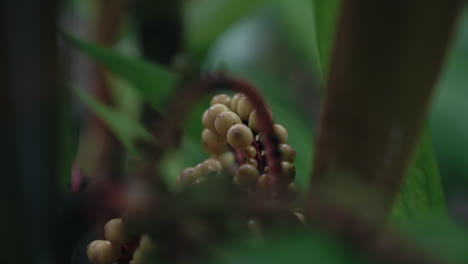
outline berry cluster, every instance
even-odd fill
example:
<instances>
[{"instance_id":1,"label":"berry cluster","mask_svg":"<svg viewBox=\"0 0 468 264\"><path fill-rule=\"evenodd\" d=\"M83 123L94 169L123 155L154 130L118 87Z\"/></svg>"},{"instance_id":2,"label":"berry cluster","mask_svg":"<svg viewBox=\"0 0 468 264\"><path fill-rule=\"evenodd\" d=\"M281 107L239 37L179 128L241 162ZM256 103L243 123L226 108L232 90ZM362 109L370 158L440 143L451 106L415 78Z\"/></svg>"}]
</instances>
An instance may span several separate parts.
<instances>
[{"instance_id":1,"label":"berry cluster","mask_svg":"<svg viewBox=\"0 0 468 264\"><path fill-rule=\"evenodd\" d=\"M210 158L195 166L185 169L177 178L178 183L184 186L191 183L196 184L224 172L233 176L233 183L245 190L263 192L268 188L268 162L265 156L265 152L256 109L247 96L240 92L231 97L225 94L215 95L211 101L211 106L203 113L202 122L205 128L201 135L202 146L207 153L211 154ZM288 144L288 132L284 127L278 124L274 124L274 131L280 143L279 148L281 159L281 173L282 181L287 185L282 198L289 201L294 200L296 189L293 183L295 176L295 167L293 163L296 157L296 151Z\"/></svg>"},{"instance_id":2,"label":"berry cluster","mask_svg":"<svg viewBox=\"0 0 468 264\"><path fill-rule=\"evenodd\" d=\"M205 128L200 135L203 148L211 157L193 167L185 168L177 178L177 184L182 187L187 188L194 184L198 184L209 181L214 178L226 176L231 178L234 185L244 193L266 197L269 192L270 184L268 176L268 160L265 154L265 149L256 108L246 96L240 92L231 97L225 94L215 95L211 101L211 106L203 113L202 122ZM112 219L105 226L105 240L97 240L89 244L87 253L90 260L95 263L100 264L122 263L126 261L134 264L151 263L152 256L156 253L155 244L148 235L143 235L137 247L134 241L135 237L126 232L121 219ZM295 199L297 190L293 182L295 178L295 168L293 164L296 157L296 151L288 144L288 132L284 127L274 123L273 128L279 144L279 154L281 165L280 177L283 188L278 199L287 203L292 203ZM247 219L247 225L251 231L258 234L262 224L255 218ZM293 216L298 221L304 224L304 217L301 213L289 211L288 215Z\"/></svg>"}]
</instances>

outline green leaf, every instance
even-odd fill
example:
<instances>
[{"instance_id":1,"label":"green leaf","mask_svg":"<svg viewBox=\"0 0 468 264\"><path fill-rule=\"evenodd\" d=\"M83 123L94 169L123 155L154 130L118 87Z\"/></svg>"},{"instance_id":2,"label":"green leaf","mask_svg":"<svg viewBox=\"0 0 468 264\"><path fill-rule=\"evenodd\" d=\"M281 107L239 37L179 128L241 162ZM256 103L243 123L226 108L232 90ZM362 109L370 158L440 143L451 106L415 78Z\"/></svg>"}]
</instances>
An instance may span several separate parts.
<instances>
[{"instance_id":1,"label":"green leaf","mask_svg":"<svg viewBox=\"0 0 468 264\"><path fill-rule=\"evenodd\" d=\"M105 47L78 39L66 33L63 33L64 38L83 52L102 65L109 71L124 79L136 89L141 97L152 105L156 110L162 111L162 103L166 100L175 84L178 79L176 75L163 67L143 60L124 56L115 51Z\"/></svg>"},{"instance_id":2,"label":"green leaf","mask_svg":"<svg viewBox=\"0 0 468 264\"><path fill-rule=\"evenodd\" d=\"M262 5L267 0L219 0L215 1L209 0L190 1L185 8L185 25L187 36L188 48L197 58L201 58L220 34L224 32L228 27L245 15Z\"/></svg>"},{"instance_id":3,"label":"green leaf","mask_svg":"<svg viewBox=\"0 0 468 264\"><path fill-rule=\"evenodd\" d=\"M436 215L431 217L423 216L414 217L411 221L402 221L398 223L399 228L402 234L405 235L407 241L412 242L423 250L441 258L443 264L444 263L457 264L468 263L468 251L466 246L468 243L468 230L455 222L446 216Z\"/></svg>"},{"instance_id":4,"label":"green leaf","mask_svg":"<svg viewBox=\"0 0 468 264\"><path fill-rule=\"evenodd\" d=\"M418 215L424 215L441 214L446 213L446 208L441 185L441 181L435 159L429 129L426 127L420 140L410 166L406 175L402 189L394 207L393 214L398 217L412 217Z\"/></svg>"},{"instance_id":5,"label":"green leaf","mask_svg":"<svg viewBox=\"0 0 468 264\"><path fill-rule=\"evenodd\" d=\"M138 152L135 144L136 140L140 139L148 141L152 139L151 134L134 118L129 116L123 112L114 109L100 102L91 96L82 89L75 89L78 96L96 115L105 123L114 134L126 148L128 150L134 153Z\"/></svg>"},{"instance_id":6,"label":"green leaf","mask_svg":"<svg viewBox=\"0 0 468 264\"><path fill-rule=\"evenodd\" d=\"M326 76L328 71L330 58L331 54L331 50L333 46L336 24L339 11L340 0L315 0L314 3L315 18L316 34L318 53L320 60L321 69L324 76Z\"/></svg>"},{"instance_id":7,"label":"green leaf","mask_svg":"<svg viewBox=\"0 0 468 264\"><path fill-rule=\"evenodd\" d=\"M316 31L317 30L314 25L314 8L312 0L301 0L289 1L277 0L275 3L279 13L282 26L288 42L291 47L297 54L302 59L311 67L311 72L318 72L320 71L318 63L319 59L317 48Z\"/></svg>"}]
</instances>

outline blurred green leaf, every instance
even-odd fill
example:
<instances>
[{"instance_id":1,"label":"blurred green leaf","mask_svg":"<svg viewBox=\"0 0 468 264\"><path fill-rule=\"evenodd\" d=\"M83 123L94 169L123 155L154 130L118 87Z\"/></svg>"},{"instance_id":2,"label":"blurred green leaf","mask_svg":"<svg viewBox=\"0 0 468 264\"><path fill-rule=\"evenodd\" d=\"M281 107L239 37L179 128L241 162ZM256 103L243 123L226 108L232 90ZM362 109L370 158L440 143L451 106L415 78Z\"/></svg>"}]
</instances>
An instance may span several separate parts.
<instances>
[{"instance_id":1,"label":"blurred green leaf","mask_svg":"<svg viewBox=\"0 0 468 264\"><path fill-rule=\"evenodd\" d=\"M287 37L287 40L289 44L304 61L311 67L311 71L315 72L320 71L319 66L319 58L317 49L316 30L319 30L314 25L314 9L312 0L303 0L287 1L277 0L275 3L279 12L284 33Z\"/></svg>"},{"instance_id":2,"label":"blurred green leaf","mask_svg":"<svg viewBox=\"0 0 468 264\"><path fill-rule=\"evenodd\" d=\"M322 233L316 232L292 232L286 236L281 236L269 237L257 243L249 243L245 240L241 241L229 248L221 251L214 251L216 254L215 260L210 263L220 263L231 264L244 263L242 264L257 263L279 264L288 263L309 263L332 264L352 263L360 264L369 263L361 256L360 256L348 246L337 242Z\"/></svg>"},{"instance_id":3,"label":"blurred green leaf","mask_svg":"<svg viewBox=\"0 0 468 264\"><path fill-rule=\"evenodd\" d=\"M448 194L458 192L467 193L468 185L468 164L467 160L468 154L468 115L466 114L468 111L468 76L467 72L468 66L468 6L466 6L464 11L460 17L460 19L453 43L452 49L449 54L443 74L441 75L431 111L431 126L436 154L443 177L442 178Z\"/></svg>"},{"instance_id":4,"label":"blurred green leaf","mask_svg":"<svg viewBox=\"0 0 468 264\"><path fill-rule=\"evenodd\" d=\"M431 217L423 216L415 217L410 221L401 221L398 226L403 235L407 236L407 240L414 243L423 249L435 256L439 256L444 262L442 263L459 264L468 263L468 252L467 248L468 242L468 230L454 222L454 221L446 216L435 215Z\"/></svg>"},{"instance_id":5,"label":"blurred green leaf","mask_svg":"<svg viewBox=\"0 0 468 264\"><path fill-rule=\"evenodd\" d=\"M226 30L232 24L250 12L259 7L267 0L219 0L215 1L207 0L199 0L197 1L189 1L185 8L185 25L187 37L187 42L188 48L197 58L201 59L208 49L218 36Z\"/></svg>"},{"instance_id":6,"label":"blurred green leaf","mask_svg":"<svg viewBox=\"0 0 468 264\"><path fill-rule=\"evenodd\" d=\"M115 74L125 80L135 88L143 99L151 104L157 110L162 110L162 102L167 99L178 78L176 75L163 67L143 60L124 56L113 50L96 44L86 42L78 39L66 33L63 33L65 39L85 53L93 59L104 66L104 68Z\"/></svg>"},{"instance_id":7,"label":"blurred green leaf","mask_svg":"<svg viewBox=\"0 0 468 264\"><path fill-rule=\"evenodd\" d=\"M412 217L416 215L424 215L441 214L446 213L446 209L444 197L441 186L441 182L433 151L429 129L426 127L422 135L410 166L406 175L402 189L394 207L394 215L402 217Z\"/></svg>"},{"instance_id":8,"label":"blurred green leaf","mask_svg":"<svg viewBox=\"0 0 468 264\"><path fill-rule=\"evenodd\" d=\"M320 61L321 70L324 76L327 75L331 53L331 50L333 45L336 21L338 16L339 10L340 0L314 0L315 21L317 45L318 50L318 54Z\"/></svg>"},{"instance_id":9,"label":"blurred green leaf","mask_svg":"<svg viewBox=\"0 0 468 264\"><path fill-rule=\"evenodd\" d=\"M91 109L109 128L125 147L131 152L136 153L137 150L135 144L137 139L147 140L151 140L152 138L151 134L142 126L142 124L132 117L123 112L114 109L100 102L91 96L82 89L75 89L76 93L83 103L87 105Z\"/></svg>"}]
</instances>

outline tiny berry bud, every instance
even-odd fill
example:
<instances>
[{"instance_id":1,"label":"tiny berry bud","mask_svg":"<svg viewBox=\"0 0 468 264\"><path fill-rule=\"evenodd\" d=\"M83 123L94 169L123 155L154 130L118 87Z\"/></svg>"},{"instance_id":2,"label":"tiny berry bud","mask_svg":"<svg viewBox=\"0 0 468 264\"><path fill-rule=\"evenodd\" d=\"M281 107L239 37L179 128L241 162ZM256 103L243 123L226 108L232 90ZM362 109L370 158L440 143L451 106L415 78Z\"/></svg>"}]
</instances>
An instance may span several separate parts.
<instances>
[{"instance_id":1,"label":"tiny berry bud","mask_svg":"<svg viewBox=\"0 0 468 264\"><path fill-rule=\"evenodd\" d=\"M228 108L230 105L231 97L225 94L218 94L220 95L215 95L212 99L210 104L212 105L217 104L222 104L227 106Z\"/></svg>"},{"instance_id":2,"label":"tiny berry bud","mask_svg":"<svg viewBox=\"0 0 468 264\"><path fill-rule=\"evenodd\" d=\"M246 96L245 96L241 98L240 97L237 107L237 112L242 120L246 121L248 120L250 115L254 109L254 106Z\"/></svg>"},{"instance_id":3,"label":"tiny berry bud","mask_svg":"<svg viewBox=\"0 0 468 264\"><path fill-rule=\"evenodd\" d=\"M237 112L237 108L238 102L240 99L241 98L245 96L241 93L236 93L232 98L230 103L230 107L231 111L238 113Z\"/></svg>"},{"instance_id":4,"label":"tiny berry bud","mask_svg":"<svg viewBox=\"0 0 468 264\"><path fill-rule=\"evenodd\" d=\"M207 153L214 154L220 153L221 151L225 150L226 146L226 140L222 137L216 133L208 129L204 129L202 133L202 145L204 149Z\"/></svg>"},{"instance_id":5,"label":"tiny berry bud","mask_svg":"<svg viewBox=\"0 0 468 264\"><path fill-rule=\"evenodd\" d=\"M280 144L279 146L279 150L281 154L281 157L282 161L286 161L292 163L293 163L296 157L296 152L290 145L284 144Z\"/></svg>"},{"instance_id":6,"label":"tiny berry bud","mask_svg":"<svg viewBox=\"0 0 468 264\"><path fill-rule=\"evenodd\" d=\"M248 159L252 159L256 157L257 153L257 152L256 148L251 145L249 146L243 150L243 153L244 157Z\"/></svg>"},{"instance_id":7,"label":"tiny berry bud","mask_svg":"<svg viewBox=\"0 0 468 264\"><path fill-rule=\"evenodd\" d=\"M236 124L242 123L242 122L239 116L235 113L231 111L224 111L219 114L218 115L215 120L215 128L217 132L221 135L225 137L230 127Z\"/></svg>"},{"instance_id":8,"label":"tiny berry bud","mask_svg":"<svg viewBox=\"0 0 468 264\"><path fill-rule=\"evenodd\" d=\"M251 187L255 186L259 177L259 173L257 169L253 166L249 164L244 164L239 167L239 168L236 174L237 181L238 181L240 186L245 187Z\"/></svg>"},{"instance_id":9,"label":"tiny berry bud","mask_svg":"<svg viewBox=\"0 0 468 264\"><path fill-rule=\"evenodd\" d=\"M239 149L243 149L249 146L252 142L253 138L253 134L252 132L246 125L242 124L237 124L233 126L228 130L227 135L227 140L230 145L234 148Z\"/></svg>"}]
</instances>

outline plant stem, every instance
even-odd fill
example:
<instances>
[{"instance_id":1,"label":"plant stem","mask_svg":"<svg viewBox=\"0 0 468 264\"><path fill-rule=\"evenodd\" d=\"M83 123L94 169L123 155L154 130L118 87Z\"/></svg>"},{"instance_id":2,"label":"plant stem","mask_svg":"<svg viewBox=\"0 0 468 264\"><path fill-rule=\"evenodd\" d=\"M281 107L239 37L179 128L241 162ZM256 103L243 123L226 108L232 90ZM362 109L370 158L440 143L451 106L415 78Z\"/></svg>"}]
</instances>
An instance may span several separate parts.
<instances>
[{"instance_id":1,"label":"plant stem","mask_svg":"<svg viewBox=\"0 0 468 264\"><path fill-rule=\"evenodd\" d=\"M427 1L423 4L415 0L380 1L350 0L343 2L329 74L324 105L319 126L311 192L321 192L331 198L341 193L346 197L355 199L352 206L360 207L378 221L386 218L397 194L423 124L429 103L453 30L460 5L459 0L435 1Z\"/></svg>"}]
</instances>

